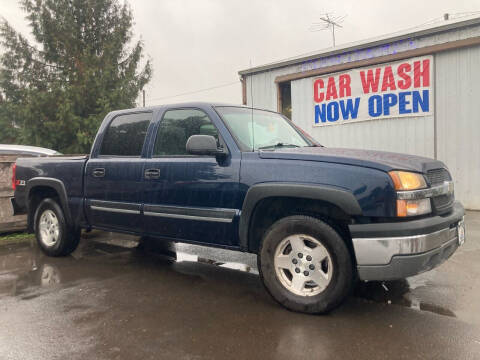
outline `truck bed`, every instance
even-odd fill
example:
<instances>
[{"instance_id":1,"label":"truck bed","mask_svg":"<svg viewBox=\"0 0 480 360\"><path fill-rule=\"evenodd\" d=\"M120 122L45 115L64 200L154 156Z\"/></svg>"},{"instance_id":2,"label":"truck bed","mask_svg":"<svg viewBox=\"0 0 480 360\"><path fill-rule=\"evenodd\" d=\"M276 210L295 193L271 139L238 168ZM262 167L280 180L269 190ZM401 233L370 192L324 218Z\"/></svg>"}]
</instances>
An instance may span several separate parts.
<instances>
[{"instance_id":1,"label":"truck bed","mask_svg":"<svg viewBox=\"0 0 480 360\"><path fill-rule=\"evenodd\" d=\"M41 157L18 158L16 164L16 179L21 181L16 190L15 195L15 201L19 210L26 210L26 200L25 195L27 190L24 184L35 177L39 181L45 178L54 179L62 183L66 194L68 194L68 205L73 213L77 214L81 209L83 194L83 186L85 165L88 159L88 155L77 155L75 156L63 156Z\"/></svg>"}]
</instances>

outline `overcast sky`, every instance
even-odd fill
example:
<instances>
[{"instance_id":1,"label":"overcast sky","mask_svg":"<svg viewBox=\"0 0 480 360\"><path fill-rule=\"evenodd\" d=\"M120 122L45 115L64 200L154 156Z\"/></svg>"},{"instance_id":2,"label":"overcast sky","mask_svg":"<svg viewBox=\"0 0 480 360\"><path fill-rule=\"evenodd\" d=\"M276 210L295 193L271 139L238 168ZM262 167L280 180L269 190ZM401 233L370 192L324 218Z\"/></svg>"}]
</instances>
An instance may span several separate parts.
<instances>
[{"instance_id":1,"label":"overcast sky","mask_svg":"<svg viewBox=\"0 0 480 360\"><path fill-rule=\"evenodd\" d=\"M447 13L451 14L480 11L480 0L403 0L399 1L363 0L339 0L333 1L303 0L130 0L135 20L135 35L144 39L146 52L153 61L154 74L151 82L146 89L146 105L196 100L241 103L241 87L238 81L238 71L250 67L250 63L255 66L310 52L331 46L331 33L326 31L316 32L308 31L311 24L318 21L320 15L327 12L339 15L347 15L336 35L338 45L396 32L419 25ZM18 30L28 36L29 30L17 0L0 0L0 14ZM175 97L171 96L231 83L235 84L194 94Z\"/></svg>"}]
</instances>

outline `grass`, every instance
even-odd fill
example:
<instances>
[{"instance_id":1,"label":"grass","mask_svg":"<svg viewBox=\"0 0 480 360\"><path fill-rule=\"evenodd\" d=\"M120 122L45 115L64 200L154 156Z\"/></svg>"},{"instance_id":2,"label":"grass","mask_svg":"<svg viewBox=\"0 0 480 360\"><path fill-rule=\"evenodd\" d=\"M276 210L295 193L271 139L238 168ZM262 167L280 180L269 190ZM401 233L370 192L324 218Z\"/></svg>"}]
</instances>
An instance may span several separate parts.
<instances>
[{"instance_id":1,"label":"grass","mask_svg":"<svg viewBox=\"0 0 480 360\"><path fill-rule=\"evenodd\" d=\"M18 232L16 233L12 233L1 235L0 236L0 245L19 242L28 241L34 238L34 234L30 234L25 232Z\"/></svg>"}]
</instances>

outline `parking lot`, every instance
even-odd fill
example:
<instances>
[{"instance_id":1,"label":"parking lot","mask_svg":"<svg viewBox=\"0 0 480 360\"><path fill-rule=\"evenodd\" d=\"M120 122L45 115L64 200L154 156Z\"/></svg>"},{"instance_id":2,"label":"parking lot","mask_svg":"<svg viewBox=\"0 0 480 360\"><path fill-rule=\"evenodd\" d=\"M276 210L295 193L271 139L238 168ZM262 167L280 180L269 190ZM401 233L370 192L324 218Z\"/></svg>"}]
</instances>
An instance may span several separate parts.
<instances>
[{"instance_id":1,"label":"parking lot","mask_svg":"<svg viewBox=\"0 0 480 360\"><path fill-rule=\"evenodd\" d=\"M48 258L41 254L33 241L24 241L0 246L0 359L161 359L245 359L249 358L280 359L479 359L480 353L480 212L468 212L467 217L467 242L455 255L439 268L406 280L382 283L361 283L343 306L326 316L312 316L290 312L277 305L264 290L257 273L254 256L194 246L177 245L176 261L151 248L139 250L135 238L96 232L85 235L80 247L71 256L63 258Z\"/></svg>"}]
</instances>

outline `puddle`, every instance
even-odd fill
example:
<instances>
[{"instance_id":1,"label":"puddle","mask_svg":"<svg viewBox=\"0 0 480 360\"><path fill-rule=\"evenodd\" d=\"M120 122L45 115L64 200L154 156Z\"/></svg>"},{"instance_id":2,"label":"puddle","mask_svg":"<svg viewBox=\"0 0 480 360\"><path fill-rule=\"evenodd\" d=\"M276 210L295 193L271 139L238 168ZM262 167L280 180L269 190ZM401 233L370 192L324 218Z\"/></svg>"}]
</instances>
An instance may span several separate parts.
<instances>
[{"instance_id":1,"label":"puddle","mask_svg":"<svg viewBox=\"0 0 480 360\"><path fill-rule=\"evenodd\" d=\"M425 280L421 281L414 280L411 284L410 280L402 280L379 282L374 281L370 282L362 282L357 285L354 292L354 296L360 298L379 303L403 306L420 311L426 311L440 315L452 317L456 317L454 312L441 306L423 301L415 297L411 291L421 286L425 286L426 284Z\"/></svg>"},{"instance_id":2,"label":"puddle","mask_svg":"<svg viewBox=\"0 0 480 360\"><path fill-rule=\"evenodd\" d=\"M235 251L183 243L176 243L178 244L149 240L141 244L143 250L150 254L164 256L173 259L177 262L194 262L208 264L254 274L258 274L255 255Z\"/></svg>"},{"instance_id":3,"label":"puddle","mask_svg":"<svg viewBox=\"0 0 480 360\"><path fill-rule=\"evenodd\" d=\"M406 307L420 311L425 311L445 316L456 317L455 313L447 308L434 304L423 301L414 296L412 290L428 285L428 280L416 277L406 280L402 280L382 282L362 282L358 284L354 292L355 297L364 299L369 301ZM258 270L256 265L243 263L238 261L221 261L226 257L230 260L232 258L243 258L251 263L252 255L222 250L213 250L210 248L181 244L177 244L177 262L187 261L204 263L241 271L258 274ZM178 251L183 248L187 248L195 253ZM210 256L206 257L207 252ZM197 252L202 255L196 255ZM224 253L231 253L227 255Z\"/></svg>"},{"instance_id":4,"label":"puddle","mask_svg":"<svg viewBox=\"0 0 480 360\"><path fill-rule=\"evenodd\" d=\"M138 242L128 238L115 238L107 236L105 241L95 233L88 236L90 241L83 241L79 247L71 256L76 260L86 259L91 267L98 266L96 259L106 259L99 262L106 266L114 275L116 271L112 266L117 261L131 261L132 251L144 251L134 258L144 260L151 256L157 256L166 257L179 263L186 262L193 262L207 264L253 274L258 274L255 255L227 250L195 245L158 242L148 242L137 248ZM26 243L0 247L0 295L22 296L26 299L35 295L30 292L35 289L46 289L60 285L65 286L65 275L72 281L81 275L65 267L67 259L63 258L49 258L43 255L34 243ZM402 306L421 311L426 311L445 316L456 317L455 313L449 309L430 302L426 302L415 296L415 289L429 287L429 278L415 277L407 280L380 282L362 282L358 284L354 292L355 297L378 303ZM81 272L83 277L98 276L92 267ZM106 260L109 265L105 265Z\"/></svg>"},{"instance_id":5,"label":"puddle","mask_svg":"<svg viewBox=\"0 0 480 360\"><path fill-rule=\"evenodd\" d=\"M249 265L237 262L224 262L212 259L201 257L197 255L178 251L176 253L176 262L195 262L208 264L217 266L245 272L249 273L258 274L258 270Z\"/></svg>"},{"instance_id":6,"label":"puddle","mask_svg":"<svg viewBox=\"0 0 480 360\"><path fill-rule=\"evenodd\" d=\"M0 246L0 298L9 296L18 297L23 300L30 300L59 287L66 287L74 285L77 280L83 281L87 278L95 278L99 275L94 269L107 263L113 264L117 255L131 255L131 249L106 243L93 241L84 241L71 256L76 260L73 264L70 257L49 257L43 254L34 242L28 243L9 244ZM87 260L87 263L75 262L79 260ZM113 267L110 272L115 273Z\"/></svg>"}]
</instances>

